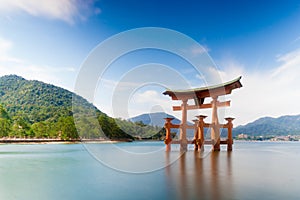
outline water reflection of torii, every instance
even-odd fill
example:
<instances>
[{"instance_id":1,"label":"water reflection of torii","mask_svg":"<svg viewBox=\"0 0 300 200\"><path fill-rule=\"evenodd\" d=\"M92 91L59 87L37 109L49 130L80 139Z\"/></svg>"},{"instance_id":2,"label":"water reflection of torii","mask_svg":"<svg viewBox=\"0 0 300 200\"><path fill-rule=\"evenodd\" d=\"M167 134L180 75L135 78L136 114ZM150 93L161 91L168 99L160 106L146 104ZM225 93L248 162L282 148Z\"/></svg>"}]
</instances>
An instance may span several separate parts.
<instances>
[{"instance_id":1,"label":"water reflection of torii","mask_svg":"<svg viewBox=\"0 0 300 200\"><path fill-rule=\"evenodd\" d=\"M231 152L233 143L232 136L232 120L235 118L224 118L227 120L227 124L219 124L218 116L217 111L218 107L230 106L230 101L220 102L218 101L218 97L224 95L231 94L232 90L243 86L240 82L241 77L240 77L229 82L218 85L194 89L188 90L168 90L163 93L164 95L168 95L174 100L181 100L182 102L181 106L173 106L173 111L182 111L182 119L180 125L172 124L172 118L165 118L165 124L166 134L165 143L169 151L171 147L171 143L180 143L180 150L186 151L188 143L195 143L195 150L199 149L203 150L205 144L212 144L214 151L220 151L220 144L227 144L227 150ZM212 108L212 123L205 123L204 120L207 117L202 115L197 116L199 120L194 120L195 124L191 126L187 124L187 110L198 109L205 109L207 108ZM172 141L171 134L171 128L180 128L180 137L179 141ZM186 137L186 129L195 129L194 141L188 141ZM220 128L228 128L228 139L223 141L220 140ZM204 133L204 127L211 127L211 140L205 142ZM204 98L211 97L212 99L211 103L204 103ZM195 101L195 105L188 105L187 101L191 99Z\"/></svg>"}]
</instances>

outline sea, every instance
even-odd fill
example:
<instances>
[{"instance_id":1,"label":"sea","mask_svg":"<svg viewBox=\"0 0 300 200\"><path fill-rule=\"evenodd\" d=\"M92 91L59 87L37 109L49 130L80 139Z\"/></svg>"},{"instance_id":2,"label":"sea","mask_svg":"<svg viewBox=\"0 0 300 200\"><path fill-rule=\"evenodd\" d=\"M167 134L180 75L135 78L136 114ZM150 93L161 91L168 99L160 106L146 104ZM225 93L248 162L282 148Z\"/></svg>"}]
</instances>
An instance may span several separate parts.
<instances>
[{"instance_id":1,"label":"sea","mask_svg":"<svg viewBox=\"0 0 300 200\"><path fill-rule=\"evenodd\" d=\"M51 200L58 199L69 200L125 199L123 200L170 199L186 200L191 199L235 200L280 199L300 199L300 142L243 142L235 141L232 152L227 152L225 145L220 152L212 152L210 145L205 146L204 152L194 151L191 144L187 153L180 152L179 146L173 145L171 151L166 152L164 142L134 142L112 143L46 144L0 144L0 200Z\"/></svg>"}]
</instances>

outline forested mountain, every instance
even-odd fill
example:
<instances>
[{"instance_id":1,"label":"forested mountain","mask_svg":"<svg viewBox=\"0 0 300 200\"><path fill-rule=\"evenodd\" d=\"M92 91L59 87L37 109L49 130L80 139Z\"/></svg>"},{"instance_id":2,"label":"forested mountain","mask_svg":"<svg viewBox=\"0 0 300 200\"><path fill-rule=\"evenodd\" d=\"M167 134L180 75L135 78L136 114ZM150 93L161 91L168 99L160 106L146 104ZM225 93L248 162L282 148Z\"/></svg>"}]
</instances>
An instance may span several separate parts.
<instances>
[{"instance_id":1,"label":"forested mountain","mask_svg":"<svg viewBox=\"0 0 300 200\"><path fill-rule=\"evenodd\" d=\"M300 133L300 115L296 115L294 116L283 116L276 118L268 117L260 118L253 122L243 126L239 126L233 129L233 135L235 136L239 134L246 134L250 136L276 136L295 135L299 135Z\"/></svg>"},{"instance_id":2,"label":"forested mountain","mask_svg":"<svg viewBox=\"0 0 300 200\"><path fill-rule=\"evenodd\" d=\"M94 138L105 137L116 139L133 139L130 132L128 135L123 129L127 127L131 127L135 125L124 120L117 120L122 122L123 126L121 129L114 119L101 112L94 106L81 97L69 91L56 86L38 81L31 81L15 75L9 75L0 77L0 137L40 138L59 138L63 139ZM86 113L95 113L96 121L89 120L88 116L78 122L80 134L76 128L74 122L72 110L72 97L76 97L76 105L75 109L79 112ZM103 132L99 131L99 124L101 125Z\"/></svg>"},{"instance_id":3,"label":"forested mountain","mask_svg":"<svg viewBox=\"0 0 300 200\"><path fill-rule=\"evenodd\" d=\"M9 114L13 117L20 115L23 115L30 124L43 121L57 121L62 116L72 116L72 97L74 94L64 89L50 84L46 84L42 82L38 81L28 81L21 77L14 75L0 77L0 102L7 110ZM95 107L84 99L76 95L79 103L82 108L96 110L100 116L101 112Z\"/></svg>"}]
</instances>

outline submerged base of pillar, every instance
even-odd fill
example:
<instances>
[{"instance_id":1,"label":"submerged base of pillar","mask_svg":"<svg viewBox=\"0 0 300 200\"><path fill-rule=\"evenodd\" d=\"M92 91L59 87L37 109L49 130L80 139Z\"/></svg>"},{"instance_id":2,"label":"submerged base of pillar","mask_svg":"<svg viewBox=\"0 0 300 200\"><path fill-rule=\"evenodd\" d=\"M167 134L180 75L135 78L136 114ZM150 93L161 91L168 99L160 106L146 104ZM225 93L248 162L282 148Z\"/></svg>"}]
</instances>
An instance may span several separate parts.
<instances>
[{"instance_id":1,"label":"submerged base of pillar","mask_svg":"<svg viewBox=\"0 0 300 200\"><path fill-rule=\"evenodd\" d=\"M181 140L180 143L180 151L187 151L188 150L187 145L188 147L188 141L186 140Z\"/></svg>"},{"instance_id":2,"label":"submerged base of pillar","mask_svg":"<svg viewBox=\"0 0 300 200\"><path fill-rule=\"evenodd\" d=\"M214 141L216 140L212 140L213 144L213 151L220 151L220 140Z\"/></svg>"},{"instance_id":3,"label":"submerged base of pillar","mask_svg":"<svg viewBox=\"0 0 300 200\"><path fill-rule=\"evenodd\" d=\"M194 144L194 150L197 151L198 151L199 147L197 140L198 139L193 139L192 144Z\"/></svg>"},{"instance_id":4,"label":"submerged base of pillar","mask_svg":"<svg viewBox=\"0 0 300 200\"><path fill-rule=\"evenodd\" d=\"M198 149L198 145L195 145L194 150L197 151L198 151L199 147Z\"/></svg>"},{"instance_id":5,"label":"submerged base of pillar","mask_svg":"<svg viewBox=\"0 0 300 200\"><path fill-rule=\"evenodd\" d=\"M205 151L204 150L204 147L205 141L202 139L198 139L197 141L200 153L201 152Z\"/></svg>"},{"instance_id":6,"label":"submerged base of pillar","mask_svg":"<svg viewBox=\"0 0 300 200\"><path fill-rule=\"evenodd\" d=\"M195 146L194 150L203 152L205 148L205 145L212 145L213 152L214 151L220 151L221 149L221 145L226 145L227 149L227 151L232 151L233 149L233 140L231 144L227 143L230 141L226 140L219 140L219 144L217 141L217 143L213 140L208 140L202 141L200 140L195 144L195 141L191 141L185 140L186 141L178 140L174 140L167 144L166 145L166 151L171 151L171 145L174 144L180 145L180 150L185 151L189 150L188 149L188 144L194 144ZM197 144L197 147L196 145Z\"/></svg>"},{"instance_id":7,"label":"submerged base of pillar","mask_svg":"<svg viewBox=\"0 0 300 200\"><path fill-rule=\"evenodd\" d=\"M166 147L166 151L171 151L171 144L167 144Z\"/></svg>"},{"instance_id":8,"label":"submerged base of pillar","mask_svg":"<svg viewBox=\"0 0 300 200\"><path fill-rule=\"evenodd\" d=\"M213 150L214 151L220 151L220 148L218 148L214 147Z\"/></svg>"},{"instance_id":9,"label":"submerged base of pillar","mask_svg":"<svg viewBox=\"0 0 300 200\"><path fill-rule=\"evenodd\" d=\"M227 151L232 151L233 140L232 139L228 139L227 142L228 142L227 147Z\"/></svg>"},{"instance_id":10,"label":"submerged base of pillar","mask_svg":"<svg viewBox=\"0 0 300 200\"><path fill-rule=\"evenodd\" d=\"M199 149L200 152L204 152L204 145L202 145Z\"/></svg>"},{"instance_id":11,"label":"submerged base of pillar","mask_svg":"<svg viewBox=\"0 0 300 200\"><path fill-rule=\"evenodd\" d=\"M232 146L227 145L229 146L227 146L227 151L232 151Z\"/></svg>"}]
</instances>

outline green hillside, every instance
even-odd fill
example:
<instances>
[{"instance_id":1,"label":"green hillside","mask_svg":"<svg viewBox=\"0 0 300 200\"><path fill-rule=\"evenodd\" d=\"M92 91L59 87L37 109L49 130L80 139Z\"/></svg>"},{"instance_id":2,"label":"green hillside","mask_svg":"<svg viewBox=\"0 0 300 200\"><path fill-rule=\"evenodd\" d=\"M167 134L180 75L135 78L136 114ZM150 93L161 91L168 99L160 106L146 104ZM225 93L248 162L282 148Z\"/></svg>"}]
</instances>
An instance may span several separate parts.
<instances>
[{"instance_id":1,"label":"green hillside","mask_svg":"<svg viewBox=\"0 0 300 200\"><path fill-rule=\"evenodd\" d=\"M130 135L125 133L116 123L114 119L101 112L94 106L81 97L69 91L56 86L38 81L31 81L15 75L6 76L0 77L0 137L38 138L58 138L65 139L92 138L107 137L113 139L133 139ZM100 124L104 133L99 130L99 125L95 124L96 123L88 118L88 117L78 122L80 129L80 134L76 128L74 122L72 110L72 100L73 94L76 99L76 109L84 113L96 113L96 119Z\"/></svg>"},{"instance_id":2,"label":"green hillside","mask_svg":"<svg viewBox=\"0 0 300 200\"><path fill-rule=\"evenodd\" d=\"M251 136L280 136L295 135L299 135L300 133L300 115L296 115L292 116L283 116L276 118L268 117L264 117L256 120L243 126L239 126L233 129L233 135L235 136L242 133Z\"/></svg>"}]
</instances>

